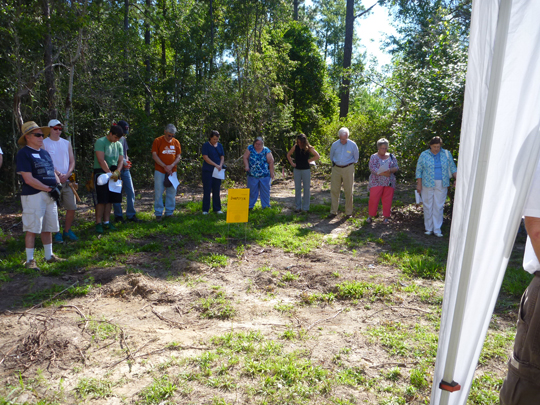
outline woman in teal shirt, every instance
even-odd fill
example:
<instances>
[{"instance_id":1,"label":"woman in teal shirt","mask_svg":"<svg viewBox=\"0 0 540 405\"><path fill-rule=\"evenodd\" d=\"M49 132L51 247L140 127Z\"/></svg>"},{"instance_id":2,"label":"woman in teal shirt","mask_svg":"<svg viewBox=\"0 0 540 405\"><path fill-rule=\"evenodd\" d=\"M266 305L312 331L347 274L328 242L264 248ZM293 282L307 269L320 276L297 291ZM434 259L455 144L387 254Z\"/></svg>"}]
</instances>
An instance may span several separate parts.
<instances>
[{"instance_id":1,"label":"woman in teal shirt","mask_svg":"<svg viewBox=\"0 0 540 405\"><path fill-rule=\"evenodd\" d=\"M421 154L416 167L417 191L422 197L423 203L425 230L425 234L430 235L434 233L437 237L442 237L441 228L443 220L443 209L451 176L456 178L457 173L457 169L452 156L450 152L442 148L442 139L436 136L431 139L429 144L430 148Z\"/></svg>"}]
</instances>

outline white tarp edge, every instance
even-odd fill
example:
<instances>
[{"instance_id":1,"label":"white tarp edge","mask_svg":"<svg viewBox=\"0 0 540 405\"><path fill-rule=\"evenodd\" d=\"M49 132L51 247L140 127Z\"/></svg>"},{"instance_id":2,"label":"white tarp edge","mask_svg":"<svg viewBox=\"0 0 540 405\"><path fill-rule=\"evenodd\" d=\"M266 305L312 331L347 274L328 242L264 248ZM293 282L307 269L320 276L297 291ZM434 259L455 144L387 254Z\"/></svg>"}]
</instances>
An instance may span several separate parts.
<instances>
[{"instance_id":1,"label":"white tarp edge","mask_svg":"<svg viewBox=\"0 0 540 405\"><path fill-rule=\"evenodd\" d=\"M463 120L461 132L457 186L453 215L438 351L430 404L466 404L473 377L518 227L525 198L539 157L540 145L540 26L540 1L520 0L474 0L473 6ZM454 380L463 386L460 391L449 393L438 388L443 376L446 382Z\"/></svg>"}]
</instances>

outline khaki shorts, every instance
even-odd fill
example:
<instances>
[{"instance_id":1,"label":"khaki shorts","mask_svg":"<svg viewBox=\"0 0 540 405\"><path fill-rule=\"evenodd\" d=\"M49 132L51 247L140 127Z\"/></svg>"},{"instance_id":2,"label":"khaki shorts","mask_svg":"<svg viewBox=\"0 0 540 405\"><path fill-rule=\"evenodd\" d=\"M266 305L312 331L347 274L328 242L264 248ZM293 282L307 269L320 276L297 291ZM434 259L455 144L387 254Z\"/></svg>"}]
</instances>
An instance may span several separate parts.
<instances>
[{"instance_id":1,"label":"khaki shorts","mask_svg":"<svg viewBox=\"0 0 540 405\"><path fill-rule=\"evenodd\" d=\"M59 230L58 212L56 202L49 196L47 192L42 191L33 195L22 195L21 198L23 210L22 217L23 227L23 231L38 234L45 232L58 232Z\"/></svg>"},{"instance_id":2,"label":"khaki shorts","mask_svg":"<svg viewBox=\"0 0 540 405\"><path fill-rule=\"evenodd\" d=\"M76 210L77 206L76 205L76 199L74 194L73 191L69 185L69 181L65 182L67 183L62 184L61 200L61 206L66 210Z\"/></svg>"}]
</instances>

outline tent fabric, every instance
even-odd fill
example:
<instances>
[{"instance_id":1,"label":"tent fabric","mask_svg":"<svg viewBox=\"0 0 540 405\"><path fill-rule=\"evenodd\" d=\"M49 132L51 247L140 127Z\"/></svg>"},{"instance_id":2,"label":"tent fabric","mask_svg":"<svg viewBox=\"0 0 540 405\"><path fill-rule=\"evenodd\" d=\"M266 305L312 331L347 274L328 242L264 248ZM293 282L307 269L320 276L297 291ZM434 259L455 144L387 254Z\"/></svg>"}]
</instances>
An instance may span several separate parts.
<instances>
[{"instance_id":1,"label":"tent fabric","mask_svg":"<svg viewBox=\"0 0 540 405\"><path fill-rule=\"evenodd\" d=\"M466 404L474 374L518 228L524 203L540 154L540 27L538 21L540 2L527 0L474 0L473 4L463 119L461 132L456 193L455 197L438 349L430 404ZM462 386L461 390L451 393L440 389L439 384L443 379L448 382L455 381Z\"/></svg>"}]
</instances>

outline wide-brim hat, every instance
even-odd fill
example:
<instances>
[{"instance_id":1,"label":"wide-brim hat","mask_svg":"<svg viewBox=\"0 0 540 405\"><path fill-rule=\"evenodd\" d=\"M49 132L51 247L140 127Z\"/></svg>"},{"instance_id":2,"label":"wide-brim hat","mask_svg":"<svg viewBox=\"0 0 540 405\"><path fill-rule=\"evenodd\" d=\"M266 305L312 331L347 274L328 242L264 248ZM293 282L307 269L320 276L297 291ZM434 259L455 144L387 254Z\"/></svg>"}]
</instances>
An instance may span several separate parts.
<instances>
[{"instance_id":1,"label":"wide-brim hat","mask_svg":"<svg viewBox=\"0 0 540 405\"><path fill-rule=\"evenodd\" d=\"M43 127L38 126L34 121L28 121L30 122L25 122L22 126L21 130L22 134L20 138L18 140L18 144L24 147L27 143L25 136L27 134L36 129L41 129L44 135L44 138L48 137L50 133L50 127L47 126Z\"/></svg>"}]
</instances>

